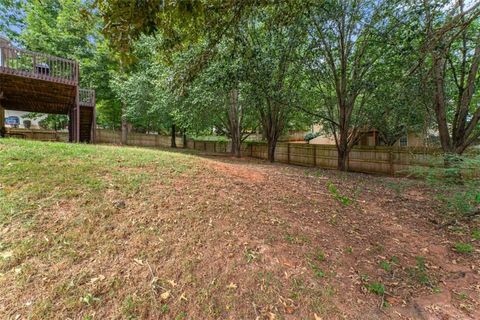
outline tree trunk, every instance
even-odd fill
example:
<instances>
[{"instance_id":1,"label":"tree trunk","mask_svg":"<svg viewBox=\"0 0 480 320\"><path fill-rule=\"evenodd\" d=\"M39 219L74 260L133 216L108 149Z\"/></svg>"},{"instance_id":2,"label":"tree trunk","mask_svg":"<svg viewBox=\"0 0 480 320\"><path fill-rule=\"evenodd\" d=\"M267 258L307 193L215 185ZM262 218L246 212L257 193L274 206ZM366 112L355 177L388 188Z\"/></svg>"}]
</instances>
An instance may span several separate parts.
<instances>
[{"instance_id":1,"label":"tree trunk","mask_svg":"<svg viewBox=\"0 0 480 320\"><path fill-rule=\"evenodd\" d=\"M238 158L242 157L241 156L241 141L240 143L239 139L234 139L234 137L232 137L231 146L231 154Z\"/></svg>"},{"instance_id":2,"label":"tree trunk","mask_svg":"<svg viewBox=\"0 0 480 320\"><path fill-rule=\"evenodd\" d=\"M239 158L241 157L242 127L242 112L241 107L239 104L238 97L239 93L237 89L232 89L230 92L230 106L228 114L229 121L229 125L231 141L231 154Z\"/></svg>"},{"instance_id":3,"label":"tree trunk","mask_svg":"<svg viewBox=\"0 0 480 320\"><path fill-rule=\"evenodd\" d=\"M338 148L338 154L337 169L340 171L348 171L348 160L349 152L343 148Z\"/></svg>"},{"instance_id":4,"label":"tree trunk","mask_svg":"<svg viewBox=\"0 0 480 320\"><path fill-rule=\"evenodd\" d=\"M121 126L121 144L123 145L127 145L128 135L128 123L126 115L126 107L123 103L122 105Z\"/></svg>"},{"instance_id":5,"label":"tree trunk","mask_svg":"<svg viewBox=\"0 0 480 320\"><path fill-rule=\"evenodd\" d=\"M348 132L345 128L340 128L340 136L337 143L337 151L338 155L337 168L340 171L348 171L348 163L349 149Z\"/></svg>"},{"instance_id":6,"label":"tree trunk","mask_svg":"<svg viewBox=\"0 0 480 320\"><path fill-rule=\"evenodd\" d=\"M171 129L171 146L172 148L176 148L177 147L176 144L176 125L174 124L172 124Z\"/></svg>"},{"instance_id":7,"label":"tree trunk","mask_svg":"<svg viewBox=\"0 0 480 320\"><path fill-rule=\"evenodd\" d=\"M184 128L183 132L183 136L182 134L183 140L183 148L187 148L187 138L186 131Z\"/></svg>"},{"instance_id":8,"label":"tree trunk","mask_svg":"<svg viewBox=\"0 0 480 320\"><path fill-rule=\"evenodd\" d=\"M277 139L274 139L270 137L267 137L268 159L271 163L273 163L275 159L275 152L277 141Z\"/></svg>"},{"instance_id":9,"label":"tree trunk","mask_svg":"<svg viewBox=\"0 0 480 320\"><path fill-rule=\"evenodd\" d=\"M260 112L260 116L262 121L263 132L265 133L267 141L267 159L271 162L275 162L275 153L276 145L285 125L286 119L284 114L282 108L276 105L267 99L267 107L265 111Z\"/></svg>"}]
</instances>

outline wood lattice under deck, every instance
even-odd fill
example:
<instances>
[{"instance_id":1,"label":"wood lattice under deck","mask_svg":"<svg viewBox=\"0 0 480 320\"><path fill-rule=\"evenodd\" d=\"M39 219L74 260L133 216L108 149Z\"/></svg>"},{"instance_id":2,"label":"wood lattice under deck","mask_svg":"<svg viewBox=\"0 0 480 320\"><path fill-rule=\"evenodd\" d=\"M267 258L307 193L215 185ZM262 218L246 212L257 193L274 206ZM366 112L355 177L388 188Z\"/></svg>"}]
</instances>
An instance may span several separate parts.
<instances>
[{"instance_id":1,"label":"wood lattice under deck","mask_svg":"<svg viewBox=\"0 0 480 320\"><path fill-rule=\"evenodd\" d=\"M95 136L95 91L79 88L79 67L78 62L41 53L33 52L13 47L5 40L0 37L0 128L4 125L4 109L21 111L69 115L69 131L70 141L77 142L94 142Z\"/></svg>"}]
</instances>

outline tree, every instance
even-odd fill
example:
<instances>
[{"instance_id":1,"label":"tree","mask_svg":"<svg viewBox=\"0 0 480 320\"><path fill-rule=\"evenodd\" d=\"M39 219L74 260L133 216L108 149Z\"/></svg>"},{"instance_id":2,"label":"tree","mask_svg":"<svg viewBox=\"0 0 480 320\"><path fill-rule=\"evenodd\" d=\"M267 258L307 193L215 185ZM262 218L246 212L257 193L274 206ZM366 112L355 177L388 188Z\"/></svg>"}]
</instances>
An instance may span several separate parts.
<instances>
[{"instance_id":1,"label":"tree","mask_svg":"<svg viewBox=\"0 0 480 320\"><path fill-rule=\"evenodd\" d=\"M316 111L312 112L324 122L334 136L338 154L338 169L343 171L348 170L348 155L360 136L361 130L368 127L365 110L374 89L369 78L383 52L377 48L382 43L389 43L384 40L394 25L388 19L392 12L392 3L388 1L361 0L355 1L332 0L308 7L310 49L307 58L310 76L313 81L318 99Z\"/></svg>"},{"instance_id":2,"label":"tree","mask_svg":"<svg viewBox=\"0 0 480 320\"><path fill-rule=\"evenodd\" d=\"M24 18L22 8L22 1L18 0L0 0L0 36L2 33L11 39L17 38L19 32L24 26Z\"/></svg>"},{"instance_id":3,"label":"tree","mask_svg":"<svg viewBox=\"0 0 480 320\"><path fill-rule=\"evenodd\" d=\"M278 140L286 128L292 115L293 105L300 100L297 97L297 90L301 84L301 77L302 73L295 69L295 64L300 56L299 52L302 48L301 44L305 39L306 34L300 24L295 15L288 17L280 24L278 18L285 13L285 7L277 6L267 7L253 15L247 20L242 28L243 45L242 52L244 59L248 61L249 67L248 75L249 103L256 108L267 141L268 151L268 160L273 162L275 157L275 151Z\"/></svg>"},{"instance_id":4,"label":"tree","mask_svg":"<svg viewBox=\"0 0 480 320\"><path fill-rule=\"evenodd\" d=\"M380 140L387 146L392 146L402 137L411 132L419 133L423 132L425 137L431 126L431 118L428 111L428 95L423 88L420 77L416 74L411 72L411 61L418 61L418 52L414 49L420 42L417 36L417 32L408 22L408 18L405 14L403 24L391 32L394 33L389 37L394 50L385 50L377 45L377 49L382 53L369 77L373 88L370 100L366 106L367 124L378 132Z\"/></svg>"},{"instance_id":5,"label":"tree","mask_svg":"<svg viewBox=\"0 0 480 320\"><path fill-rule=\"evenodd\" d=\"M418 24L423 28L423 41L421 62L420 66L427 69L426 76L424 77L425 87L431 88L433 107L436 118L442 149L447 154L462 154L480 135L480 128L479 124L480 116L480 95L476 89L479 84L480 48L480 2L473 2L468 8L464 1L459 1L454 4L448 2L432 0L425 0L417 7L421 13L418 17Z\"/></svg>"},{"instance_id":6,"label":"tree","mask_svg":"<svg viewBox=\"0 0 480 320\"><path fill-rule=\"evenodd\" d=\"M222 41L217 48L218 53L213 57L208 66L193 82L191 86L190 99L194 98L197 103L191 106L195 109L206 114L211 121L209 125L215 127L217 133L225 135L231 140L231 153L237 157L241 157L241 145L250 134L255 131L258 124L257 115L254 108L246 101L248 76L250 71L247 63L242 55L238 38L230 38ZM197 113L190 108L189 112Z\"/></svg>"}]
</instances>

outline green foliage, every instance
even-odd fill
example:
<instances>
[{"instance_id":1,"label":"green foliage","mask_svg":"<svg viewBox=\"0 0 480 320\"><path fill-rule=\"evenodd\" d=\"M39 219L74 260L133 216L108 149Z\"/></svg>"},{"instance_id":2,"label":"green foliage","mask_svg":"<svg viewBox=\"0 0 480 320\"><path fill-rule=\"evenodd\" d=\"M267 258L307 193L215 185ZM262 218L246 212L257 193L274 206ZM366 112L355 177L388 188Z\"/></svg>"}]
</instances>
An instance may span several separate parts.
<instances>
[{"instance_id":1,"label":"green foliage","mask_svg":"<svg viewBox=\"0 0 480 320\"><path fill-rule=\"evenodd\" d=\"M161 307L161 311L164 315L165 314L169 312L169 308L168 304L163 304Z\"/></svg>"},{"instance_id":2,"label":"green foliage","mask_svg":"<svg viewBox=\"0 0 480 320\"><path fill-rule=\"evenodd\" d=\"M473 230L471 235L474 240L480 240L480 229L475 229Z\"/></svg>"},{"instance_id":3,"label":"green foliage","mask_svg":"<svg viewBox=\"0 0 480 320\"><path fill-rule=\"evenodd\" d=\"M313 271L316 277L321 278L325 277L325 272L320 269L317 265L313 264L311 264L312 271Z\"/></svg>"},{"instance_id":4,"label":"green foliage","mask_svg":"<svg viewBox=\"0 0 480 320\"><path fill-rule=\"evenodd\" d=\"M28 113L22 116L22 118L35 120L42 119L38 123L41 128L49 130L62 130L67 128L68 124L68 116L64 115L48 114L46 115L38 113L32 113Z\"/></svg>"},{"instance_id":5,"label":"green foliage","mask_svg":"<svg viewBox=\"0 0 480 320\"><path fill-rule=\"evenodd\" d=\"M474 249L472 245L467 243L456 243L454 247L455 251L459 253L468 254L472 253Z\"/></svg>"},{"instance_id":6,"label":"green foliage","mask_svg":"<svg viewBox=\"0 0 480 320\"><path fill-rule=\"evenodd\" d=\"M325 253L320 249L316 251L315 258L316 260L321 262L325 260Z\"/></svg>"},{"instance_id":7,"label":"green foliage","mask_svg":"<svg viewBox=\"0 0 480 320\"><path fill-rule=\"evenodd\" d=\"M81 301L87 305L90 306L99 301L100 301L100 299L94 296L90 293L89 293L82 297Z\"/></svg>"},{"instance_id":8,"label":"green foliage","mask_svg":"<svg viewBox=\"0 0 480 320\"><path fill-rule=\"evenodd\" d=\"M367 284L367 290L372 293L382 296L385 294L385 287L382 283L376 282L371 283Z\"/></svg>"},{"instance_id":9,"label":"green foliage","mask_svg":"<svg viewBox=\"0 0 480 320\"><path fill-rule=\"evenodd\" d=\"M480 178L477 173L480 172L480 155L472 153L464 156L452 155L446 155L442 158L438 157L436 162L430 167L416 168L410 171L413 175L420 177L426 180L430 186L436 190L436 197L442 204L443 211L448 218L461 218L470 219L476 216L480 209Z\"/></svg>"},{"instance_id":10,"label":"green foliage","mask_svg":"<svg viewBox=\"0 0 480 320\"><path fill-rule=\"evenodd\" d=\"M327 184L327 188L331 195L339 202L345 206L347 206L351 204L353 200L348 197L341 194L340 193L337 188L332 182L328 182Z\"/></svg>"},{"instance_id":11,"label":"green foliage","mask_svg":"<svg viewBox=\"0 0 480 320\"><path fill-rule=\"evenodd\" d=\"M425 262L425 258L420 256L416 256L418 257L415 257L416 263L415 267L408 268L407 271L412 279L419 282L424 285L431 285L431 282L429 277L427 273L426 263Z\"/></svg>"},{"instance_id":12,"label":"green foliage","mask_svg":"<svg viewBox=\"0 0 480 320\"><path fill-rule=\"evenodd\" d=\"M392 270L392 266L391 265L388 261L384 260L382 261L381 261L379 265L380 265L381 268L387 272L390 272Z\"/></svg>"}]
</instances>

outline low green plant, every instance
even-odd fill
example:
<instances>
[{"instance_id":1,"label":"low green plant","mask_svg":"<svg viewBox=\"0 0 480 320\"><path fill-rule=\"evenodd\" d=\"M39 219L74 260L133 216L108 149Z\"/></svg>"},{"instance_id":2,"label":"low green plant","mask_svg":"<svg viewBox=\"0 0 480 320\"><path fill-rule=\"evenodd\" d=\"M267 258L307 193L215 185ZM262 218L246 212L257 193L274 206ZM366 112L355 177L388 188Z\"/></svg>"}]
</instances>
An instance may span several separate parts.
<instances>
[{"instance_id":1,"label":"low green plant","mask_svg":"<svg viewBox=\"0 0 480 320\"><path fill-rule=\"evenodd\" d=\"M379 265L380 265L380 266L384 271L389 272L392 270L392 267L390 263L386 260L382 260Z\"/></svg>"},{"instance_id":2,"label":"low green plant","mask_svg":"<svg viewBox=\"0 0 480 320\"><path fill-rule=\"evenodd\" d=\"M459 253L468 254L472 253L474 248L473 247L471 244L465 243L456 243L454 247L455 251Z\"/></svg>"},{"instance_id":3,"label":"low green plant","mask_svg":"<svg viewBox=\"0 0 480 320\"><path fill-rule=\"evenodd\" d=\"M351 204L353 200L348 197L341 194L340 193L337 188L333 183L329 181L327 184L327 188L331 195L339 202L345 206L347 206Z\"/></svg>"},{"instance_id":4,"label":"low green plant","mask_svg":"<svg viewBox=\"0 0 480 320\"><path fill-rule=\"evenodd\" d=\"M473 230L471 235L474 240L480 240L480 229L475 229Z\"/></svg>"},{"instance_id":5,"label":"low green plant","mask_svg":"<svg viewBox=\"0 0 480 320\"><path fill-rule=\"evenodd\" d=\"M101 300L90 293L89 293L82 297L81 301L87 305L90 306L99 301Z\"/></svg>"},{"instance_id":6,"label":"low green plant","mask_svg":"<svg viewBox=\"0 0 480 320\"><path fill-rule=\"evenodd\" d=\"M431 285L431 282L427 272L426 262L424 257L420 256L415 257L416 262L416 266L412 268L408 268L407 271L409 273L410 277L424 285Z\"/></svg>"},{"instance_id":7,"label":"low green plant","mask_svg":"<svg viewBox=\"0 0 480 320\"><path fill-rule=\"evenodd\" d=\"M390 260L391 262L392 263L398 265L400 264L400 261L398 257L396 256L392 256Z\"/></svg>"},{"instance_id":8,"label":"low green plant","mask_svg":"<svg viewBox=\"0 0 480 320\"><path fill-rule=\"evenodd\" d=\"M325 260L325 253L321 250L320 249L318 250L317 251L315 255L315 259L319 261L320 261L320 262Z\"/></svg>"},{"instance_id":9,"label":"low green plant","mask_svg":"<svg viewBox=\"0 0 480 320\"><path fill-rule=\"evenodd\" d=\"M444 155L443 158L439 157L430 167L416 168L411 171L413 175L423 178L436 190L436 197L442 204L442 212L454 219L459 218L470 219L478 215L480 203L480 180L477 173L480 172L480 154L475 155L471 154L466 156L448 155Z\"/></svg>"},{"instance_id":10,"label":"low green plant","mask_svg":"<svg viewBox=\"0 0 480 320\"><path fill-rule=\"evenodd\" d=\"M247 260L248 263L250 263L257 259L258 255L258 251L254 250L256 249L247 248L245 252L245 256Z\"/></svg>"},{"instance_id":11,"label":"low green plant","mask_svg":"<svg viewBox=\"0 0 480 320\"><path fill-rule=\"evenodd\" d=\"M326 276L325 272L321 270L318 266L312 263L310 265L313 272L314 272L315 276L319 277L317 278L322 278Z\"/></svg>"},{"instance_id":12,"label":"low green plant","mask_svg":"<svg viewBox=\"0 0 480 320\"><path fill-rule=\"evenodd\" d=\"M372 293L382 296L385 294L385 287L382 283L376 282L371 283L367 284L367 290Z\"/></svg>"},{"instance_id":13,"label":"low green plant","mask_svg":"<svg viewBox=\"0 0 480 320\"><path fill-rule=\"evenodd\" d=\"M168 304L163 304L161 308L161 312L164 314L168 313L169 312L169 308Z\"/></svg>"}]
</instances>

